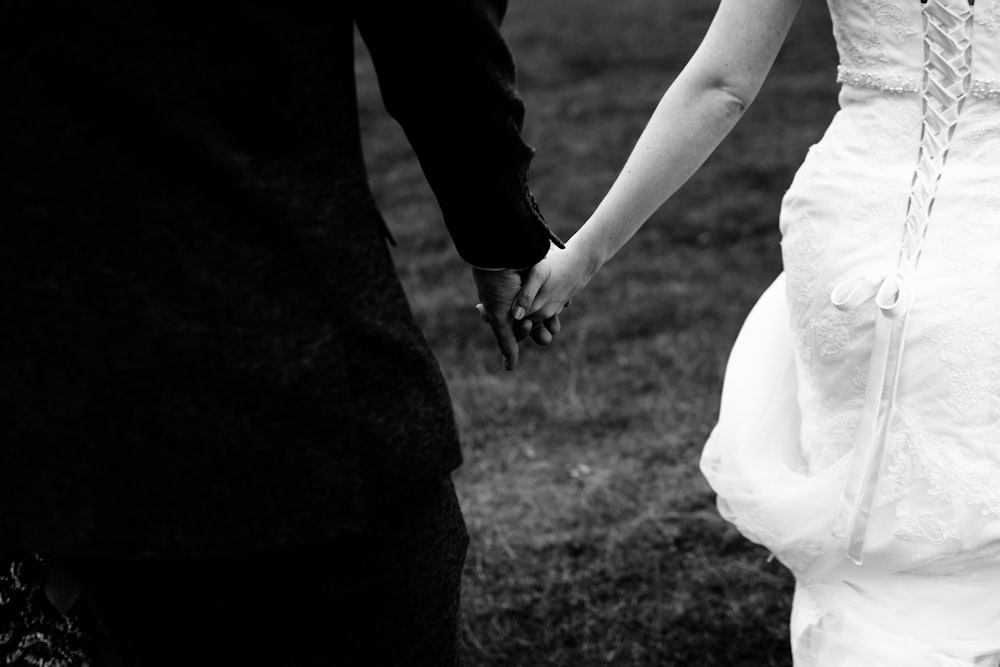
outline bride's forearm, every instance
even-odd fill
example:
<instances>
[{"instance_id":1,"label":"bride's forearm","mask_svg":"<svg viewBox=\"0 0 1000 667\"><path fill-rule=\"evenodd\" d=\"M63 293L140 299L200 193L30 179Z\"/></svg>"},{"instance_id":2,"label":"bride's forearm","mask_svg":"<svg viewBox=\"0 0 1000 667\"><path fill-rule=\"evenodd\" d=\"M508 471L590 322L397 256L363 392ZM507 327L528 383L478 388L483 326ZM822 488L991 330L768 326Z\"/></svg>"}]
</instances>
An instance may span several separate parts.
<instances>
[{"instance_id":1,"label":"bride's forearm","mask_svg":"<svg viewBox=\"0 0 1000 667\"><path fill-rule=\"evenodd\" d=\"M737 122L756 95L779 50L802 0L721 0L719 8L705 37L690 61L664 95L613 186L590 218L567 245L584 253L593 272L610 259L665 200L678 190L704 162Z\"/></svg>"},{"instance_id":2,"label":"bride's forearm","mask_svg":"<svg viewBox=\"0 0 1000 667\"><path fill-rule=\"evenodd\" d=\"M584 226L567 242L588 256L595 272L621 248L653 213L692 176L736 124L749 102L720 87L706 87L685 79L683 73L669 89L660 102L614 184Z\"/></svg>"}]
</instances>

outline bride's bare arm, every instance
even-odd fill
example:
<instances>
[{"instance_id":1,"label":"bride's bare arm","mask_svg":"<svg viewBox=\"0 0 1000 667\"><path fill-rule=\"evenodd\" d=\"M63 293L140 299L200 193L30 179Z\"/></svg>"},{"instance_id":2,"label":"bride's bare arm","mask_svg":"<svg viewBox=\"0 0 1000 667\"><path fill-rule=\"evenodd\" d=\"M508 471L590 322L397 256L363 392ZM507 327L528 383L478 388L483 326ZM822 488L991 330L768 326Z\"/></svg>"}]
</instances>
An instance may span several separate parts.
<instances>
[{"instance_id":1,"label":"bride's bare arm","mask_svg":"<svg viewBox=\"0 0 1000 667\"><path fill-rule=\"evenodd\" d=\"M775 59L802 0L723 0L700 46L662 98L614 184L589 219L570 240L565 251L551 251L548 258L534 268L514 308L515 316L551 317L588 282L591 276L623 246L660 205L688 180L727 135L756 96Z\"/></svg>"}]
</instances>

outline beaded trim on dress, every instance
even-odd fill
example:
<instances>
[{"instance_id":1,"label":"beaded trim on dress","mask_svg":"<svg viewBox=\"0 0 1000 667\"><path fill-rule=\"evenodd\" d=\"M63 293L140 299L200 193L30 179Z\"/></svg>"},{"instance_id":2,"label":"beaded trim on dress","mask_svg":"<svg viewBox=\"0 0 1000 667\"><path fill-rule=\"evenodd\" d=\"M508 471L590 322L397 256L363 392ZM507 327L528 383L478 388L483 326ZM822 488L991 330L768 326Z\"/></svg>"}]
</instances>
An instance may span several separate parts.
<instances>
[{"instance_id":1,"label":"beaded trim on dress","mask_svg":"<svg viewBox=\"0 0 1000 667\"><path fill-rule=\"evenodd\" d=\"M855 87L873 89L889 93L920 93L920 78L901 75L887 75L871 72L864 72L850 69L842 65L838 65L837 72L837 82ZM970 96L980 100L989 100L1000 99L1000 80L974 80L969 91Z\"/></svg>"}]
</instances>

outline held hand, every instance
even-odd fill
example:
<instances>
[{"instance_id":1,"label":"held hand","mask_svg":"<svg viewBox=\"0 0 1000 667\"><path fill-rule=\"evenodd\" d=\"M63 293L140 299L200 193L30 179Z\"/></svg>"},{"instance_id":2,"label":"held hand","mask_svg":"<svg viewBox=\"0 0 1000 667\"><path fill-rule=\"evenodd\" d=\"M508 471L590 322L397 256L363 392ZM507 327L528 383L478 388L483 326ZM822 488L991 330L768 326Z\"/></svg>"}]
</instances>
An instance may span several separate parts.
<instances>
[{"instance_id":1,"label":"held hand","mask_svg":"<svg viewBox=\"0 0 1000 667\"><path fill-rule=\"evenodd\" d=\"M533 322L546 321L557 318L560 313L589 281L594 271L590 262L584 257L568 248L564 250L552 249L547 256L530 270L514 303L512 314L516 321L528 320Z\"/></svg>"},{"instance_id":2,"label":"held hand","mask_svg":"<svg viewBox=\"0 0 1000 667\"><path fill-rule=\"evenodd\" d=\"M504 366L507 370L513 370L517 366L519 353L518 342L529 335L539 345L549 345L562 327L557 316L544 321L514 321L511 315L511 306L522 285L522 276L515 270L491 271L472 269L480 301L476 307L483 321L490 325L502 354Z\"/></svg>"},{"instance_id":3,"label":"held hand","mask_svg":"<svg viewBox=\"0 0 1000 667\"><path fill-rule=\"evenodd\" d=\"M529 335L535 343L541 346L546 346L552 343L555 337L561 330L561 322L558 315L545 320L536 322L526 319L514 322L515 336L519 342ZM484 323L490 323L490 319L482 303L478 303L476 307Z\"/></svg>"},{"instance_id":4,"label":"held hand","mask_svg":"<svg viewBox=\"0 0 1000 667\"><path fill-rule=\"evenodd\" d=\"M508 370L515 368L518 360L518 336L514 328L515 323L510 313L510 307L521 286L521 276L514 270L489 271L473 268L473 274L480 303L477 307L483 320L489 324L502 354L504 367Z\"/></svg>"}]
</instances>

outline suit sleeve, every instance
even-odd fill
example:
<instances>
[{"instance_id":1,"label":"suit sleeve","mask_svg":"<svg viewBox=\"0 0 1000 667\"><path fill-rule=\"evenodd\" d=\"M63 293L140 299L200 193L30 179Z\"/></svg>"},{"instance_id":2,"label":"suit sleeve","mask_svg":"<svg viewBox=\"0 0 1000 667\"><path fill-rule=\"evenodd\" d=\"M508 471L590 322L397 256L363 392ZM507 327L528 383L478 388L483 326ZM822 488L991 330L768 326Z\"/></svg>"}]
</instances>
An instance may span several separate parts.
<instances>
[{"instance_id":1,"label":"suit sleeve","mask_svg":"<svg viewBox=\"0 0 1000 667\"><path fill-rule=\"evenodd\" d=\"M449 231L460 255L470 264L481 267L516 268L530 266L545 255L551 241L563 245L548 229L529 189L527 175L533 152L521 136L525 107L515 88L515 64L498 28L506 7L506 0L358 0L355 14L357 25L373 59L386 109L403 127L440 206Z\"/></svg>"}]
</instances>

